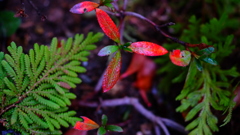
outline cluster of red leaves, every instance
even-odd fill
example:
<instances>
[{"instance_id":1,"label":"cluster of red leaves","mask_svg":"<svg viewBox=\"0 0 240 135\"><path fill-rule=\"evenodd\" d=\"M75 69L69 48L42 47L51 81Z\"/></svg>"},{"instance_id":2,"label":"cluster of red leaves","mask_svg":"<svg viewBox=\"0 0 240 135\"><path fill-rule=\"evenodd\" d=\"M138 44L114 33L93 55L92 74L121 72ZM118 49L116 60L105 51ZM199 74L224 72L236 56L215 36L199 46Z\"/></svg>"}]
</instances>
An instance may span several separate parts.
<instances>
[{"instance_id":1,"label":"cluster of red leaves","mask_svg":"<svg viewBox=\"0 0 240 135\"><path fill-rule=\"evenodd\" d=\"M85 1L78 4L77 4L71 8L70 12L74 13L81 14L95 10L98 22L103 31L107 36L118 44L118 46L121 46L120 39L120 34L118 29L116 25L112 20L107 13L99 8L102 4L100 4L93 2L87 1ZM103 87L103 92L107 92L108 91L115 85L119 78L121 65L121 55L120 51L121 47L111 46L112 47L106 47L100 51L99 56L103 56L112 54L112 58L105 72L103 82L102 89ZM143 41L139 41L141 42L135 42L130 44L127 48L133 52L139 54L149 56L157 56L164 55L169 52L166 49L159 45L154 43ZM186 61L183 56L179 49L172 52L174 53L170 53L170 58L174 64L178 65L179 66L187 66L190 60ZM138 82L136 86L137 86L139 85L140 90L144 88L142 87L151 84L151 82L143 77L139 77ZM135 66L131 66L129 67L133 67Z\"/></svg>"},{"instance_id":2,"label":"cluster of red leaves","mask_svg":"<svg viewBox=\"0 0 240 135\"><path fill-rule=\"evenodd\" d=\"M98 8L102 4L100 4L93 2L86 1L75 5L70 11L73 13L77 13L80 14L88 12L95 10L98 22L103 31L108 37L114 41L120 46L121 46L120 39L120 34L118 28L106 12ZM107 92L109 90L115 85L119 78L121 65L121 58L120 47L115 51L115 49L113 53L110 48L105 48L105 49L98 54L101 56L112 54L112 58L105 72L103 82L103 92ZM143 41L139 42L137 42L131 43L128 47L128 49L135 53L136 53L149 56L159 56L168 53L166 49L159 45L154 43ZM138 84L141 85L141 83Z\"/></svg>"}]
</instances>

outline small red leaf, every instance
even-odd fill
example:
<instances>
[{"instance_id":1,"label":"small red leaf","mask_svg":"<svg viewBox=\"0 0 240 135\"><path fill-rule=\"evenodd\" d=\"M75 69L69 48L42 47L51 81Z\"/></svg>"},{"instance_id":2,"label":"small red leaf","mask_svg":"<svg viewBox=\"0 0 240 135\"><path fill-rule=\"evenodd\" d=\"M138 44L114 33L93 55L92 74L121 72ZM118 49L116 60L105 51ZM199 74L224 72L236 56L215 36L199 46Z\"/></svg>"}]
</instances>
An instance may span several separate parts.
<instances>
[{"instance_id":1,"label":"small red leaf","mask_svg":"<svg viewBox=\"0 0 240 135\"><path fill-rule=\"evenodd\" d=\"M189 63L191 59L191 54L190 52L185 50L182 51L178 49L176 50L172 50L174 51L169 53L171 54L169 55L172 62L174 64L178 66L187 66Z\"/></svg>"},{"instance_id":2,"label":"small red leaf","mask_svg":"<svg viewBox=\"0 0 240 135\"><path fill-rule=\"evenodd\" d=\"M163 55L169 52L163 47L157 44L149 42L143 41L139 42L136 42L132 43L129 47L133 52L144 55L151 56L156 56Z\"/></svg>"},{"instance_id":3,"label":"small red leaf","mask_svg":"<svg viewBox=\"0 0 240 135\"><path fill-rule=\"evenodd\" d=\"M97 8L98 6L99 8L99 4L94 2L86 1L79 3L73 6L70 10L70 12L74 13L81 14L92 11L93 10Z\"/></svg>"},{"instance_id":4,"label":"small red leaf","mask_svg":"<svg viewBox=\"0 0 240 135\"><path fill-rule=\"evenodd\" d=\"M112 55L114 55L107 68L104 74L103 85L103 92L107 92L108 91L115 85L119 78L121 65L121 55L120 51L117 51L117 52Z\"/></svg>"},{"instance_id":5,"label":"small red leaf","mask_svg":"<svg viewBox=\"0 0 240 135\"><path fill-rule=\"evenodd\" d=\"M111 39L118 43L120 42L120 36L117 26L115 24L106 12L98 8L96 10L96 14L98 21L99 24L105 34Z\"/></svg>"},{"instance_id":6,"label":"small red leaf","mask_svg":"<svg viewBox=\"0 0 240 135\"><path fill-rule=\"evenodd\" d=\"M82 130L90 130L94 129L99 128L99 125L90 119L84 116L82 116L80 117L84 120L82 122L78 121L76 123L74 127L75 129Z\"/></svg>"}]
</instances>

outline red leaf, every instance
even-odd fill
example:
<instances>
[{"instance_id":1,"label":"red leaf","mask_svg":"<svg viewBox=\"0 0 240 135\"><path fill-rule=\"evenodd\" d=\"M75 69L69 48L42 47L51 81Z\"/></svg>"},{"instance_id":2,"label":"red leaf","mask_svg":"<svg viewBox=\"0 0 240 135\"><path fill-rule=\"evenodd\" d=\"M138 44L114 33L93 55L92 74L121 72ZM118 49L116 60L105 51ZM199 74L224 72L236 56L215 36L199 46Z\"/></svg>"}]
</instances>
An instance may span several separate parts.
<instances>
[{"instance_id":1,"label":"red leaf","mask_svg":"<svg viewBox=\"0 0 240 135\"><path fill-rule=\"evenodd\" d=\"M129 66L128 67L126 71L122 74L120 78L122 79L126 77L130 76L130 75L140 71L143 66L144 62L146 59L146 57L145 56L134 53L132 57L132 59Z\"/></svg>"},{"instance_id":2,"label":"red leaf","mask_svg":"<svg viewBox=\"0 0 240 135\"><path fill-rule=\"evenodd\" d=\"M90 130L95 129L99 127L99 125L90 119L84 116L82 116L80 117L84 120L82 122L78 121L76 123L74 127L75 129L82 130Z\"/></svg>"},{"instance_id":3,"label":"red leaf","mask_svg":"<svg viewBox=\"0 0 240 135\"><path fill-rule=\"evenodd\" d=\"M96 10L96 14L98 21L99 24L105 34L111 39L118 43L120 42L120 36L117 26L115 24L106 12L98 8Z\"/></svg>"},{"instance_id":4,"label":"red leaf","mask_svg":"<svg viewBox=\"0 0 240 135\"><path fill-rule=\"evenodd\" d=\"M173 64L180 66L187 66L189 63L191 59L191 54L190 52L185 50L182 51L178 49L177 50L173 50L173 52L170 52L170 56L169 54L171 60Z\"/></svg>"},{"instance_id":5,"label":"red leaf","mask_svg":"<svg viewBox=\"0 0 240 135\"><path fill-rule=\"evenodd\" d=\"M145 56L137 54L134 54L129 67L128 68L126 72L121 75L121 78L124 78L136 72L137 74L137 78L134 84L135 87L139 89L140 94L142 97L145 103L149 106L151 106L151 104L148 99L147 96L146 92L147 92L151 89L153 80L155 74L156 68L156 64L150 59Z\"/></svg>"},{"instance_id":6,"label":"red leaf","mask_svg":"<svg viewBox=\"0 0 240 135\"><path fill-rule=\"evenodd\" d=\"M169 52L166 49L159 45L154 43L143 41L139 42L136 42L132 43L129 47L133 52L144 55L151 56L156 56L163 55Z\"/></svg>"},{"instance_id":7,"label":"red leaf","mask_svg":"<svg viewBox=\"0 0 240 135\"><path fill-rule=\"evenodd\" d=\"M93 10L97 8L98 6L99 8L99 4L94 2L86 1L79 3L73 6L70 10L70 12L74 13L81 14L92 11Z\"/></svg>"},{"instance_id":8,"label":"red leaf","mask_svg":"<svg viewBox=\"0 0 240 135\"><path fill-rule=\"evenodd\" d=\"M103 85L103 92L107 92L108 91L115 85L119 78L121 65L121 55L120 51L117 51L117 52L112 55L114 55L107 68L104 74Z\"/></svg>"}]
</instances>

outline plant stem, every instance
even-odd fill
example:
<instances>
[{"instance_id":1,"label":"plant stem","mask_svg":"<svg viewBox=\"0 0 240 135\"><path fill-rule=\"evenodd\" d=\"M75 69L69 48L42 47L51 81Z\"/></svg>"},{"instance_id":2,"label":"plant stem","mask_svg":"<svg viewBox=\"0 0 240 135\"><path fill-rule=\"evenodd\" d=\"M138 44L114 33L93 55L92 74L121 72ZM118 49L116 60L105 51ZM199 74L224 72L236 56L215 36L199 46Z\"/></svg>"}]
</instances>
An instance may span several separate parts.
<instances>
[{"instance_id":1,"label":"plant stem","mask_svg":"<svg viewBox=\"0 0 240 135\"><path fill-rule=\"evenodd\" d=\"M41 20L44 21L47 19L45 15L43 15L40 11L34 4L31 0L27 0L30 5L32 6L39 16L41 16Z\"/></svg>"}]
</instances>

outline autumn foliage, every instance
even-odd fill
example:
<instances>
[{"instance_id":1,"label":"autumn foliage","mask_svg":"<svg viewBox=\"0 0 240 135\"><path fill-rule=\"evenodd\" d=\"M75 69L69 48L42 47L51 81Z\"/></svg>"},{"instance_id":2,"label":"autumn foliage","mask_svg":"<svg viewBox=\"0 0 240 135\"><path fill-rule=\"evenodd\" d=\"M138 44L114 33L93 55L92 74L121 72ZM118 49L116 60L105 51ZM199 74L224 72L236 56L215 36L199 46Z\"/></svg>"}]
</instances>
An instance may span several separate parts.
<instances>
[{"instance_id":1,"label":"autumn foliage","mask_svg":"<svg viewBox=\"0 0 240 135\"><path fill-rule=\"evenodd\" d=\"M98 55L101 56L111 55L111 59L107 68L104 74L103 85L102 83L103 91L103 92L107 92L109 90L115 85L118 80L120 75L121 63L121 50L125 50L126 51L148 56L159 56L164 55L169 52L163 47L157 44L145 41L136 42L128 44L129 45L123 44L121 43L120 38L120 34L118 29L116 25L109 16L106 12L99 8L100 5L104 7L104 3L100 3L100 4L92 2L82 2L80 3L75 5L70 11L73 13L81 14L95 10L98 22L104 33L118 45L107 46L102 49L101 49Z\"/></svg>"}]
</instances>

